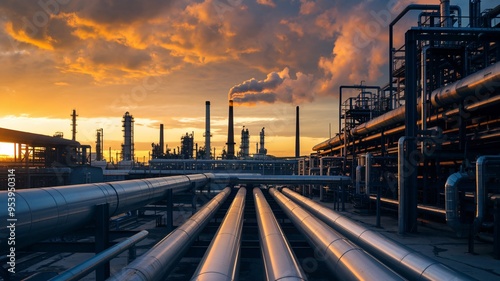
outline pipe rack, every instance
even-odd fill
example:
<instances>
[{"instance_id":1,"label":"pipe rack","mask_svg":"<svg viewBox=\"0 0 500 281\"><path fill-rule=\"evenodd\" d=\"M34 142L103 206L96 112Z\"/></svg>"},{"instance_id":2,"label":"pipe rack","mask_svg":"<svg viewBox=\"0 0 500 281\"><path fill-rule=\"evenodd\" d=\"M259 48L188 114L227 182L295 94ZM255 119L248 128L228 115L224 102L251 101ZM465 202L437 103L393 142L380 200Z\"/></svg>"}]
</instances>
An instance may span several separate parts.
<instances>
[{"instance_id":1,"label":"pipe rack","mask_svg":"<svg viewBox=\"0 0 500 281\"><path fill-rule=\"evenodd\" d=\"M102 204L109 204L109 217L142 207L148 204L165 198L167 190L172 189L174 193L200 187L208 183L210 174L196 174L190 175L155 178L87 184L16 190L16 210L15 214L17 219L16 228L17 237L16 246L21 247L26 246L56 235L60 235L83 226L91 222L95 215L96 206ZM0 219L4 221L8 218L7 208L1 208L0 213ZM0 201L7 202L8 191L0 191ZM7 231L1 231L0 236L1 244L7 237Z\"/></svg>"},{"instance_id":2,"label":"pipe rack","mask_svg":"<svg viewBox=\"0 0 500 281\"><path fill-rule=\"evenodd\" d=\"M231 188L226 188L217 195L206 204L196 213L184 223L163 239L147 252L125 267L119 272L108 279L116 281L135 280L163 280L164 276L171 270L196 238L231 192Z\"/></svg>"},{"instance_id":3,"label":"pipe rack","mask_svg":"<svg viewBox=\"0 0 500 281\"><path fill-rule=\"evenodd\" d=\"M84 277L95 269L99 265L110 260L124 251L128 249L136 244L146 238L149 232L143 229L142 231L111 247L99 253L93 257L86 261L72 268L67 270L55 277L50 279L50 281L66 281L79 280Z\"/></svg>"},{"instance_id":4,"label":"pipe rack","mask_svg":"<svg viewBox=\"0 0 500 281\"><path fill-rule=\"evenodd\" d=\"M376 232L368 229L354 222L332 210L325 207L284 187L282 193L301 206L305 208L324 222L377 258L389 266L403 276L411 280L475 280L450 268L439 262L427 257Z\"/></svg>"},{"instance_id":5,"label":"pipe rack","mask_svg":"<svg viewBox=\"0 0 500 281\"><path fill-rule=\"evenodd\" d=\"M338 233L300 207L275 189L273 187L269 192L294 224L303 234L306 238L311 246L316 249L332 272L340 280L404 280L403 278L382 264L362 250L350 242Z\"/></svg>"},{"instance_id":6,"label":"pipe rack","mask_svg":"<svg viewBox=\"0 0 500 281\"><path fill-rule=\"evenodd\" d=\"M253 195L255 203L257 220L259 228L259 233L261 250L267 281L275 280L307 280L306 276L302 270L274 215L260 188L253 188Z\"/></svg>"},{"instance_id":7,"label":"pipe rack","mask_svg":"<svg viewBox=\"0 0 500 281\"><path fill-rule=\"evenodd\" d=\"M203 258L192 277L191 280L209 280L226 281L237 280L238 269L239 265L241 237L243 224L246 190L245 188L240 188L222 222L214 238L211 242Z\"/></svg>"}]
</instances>

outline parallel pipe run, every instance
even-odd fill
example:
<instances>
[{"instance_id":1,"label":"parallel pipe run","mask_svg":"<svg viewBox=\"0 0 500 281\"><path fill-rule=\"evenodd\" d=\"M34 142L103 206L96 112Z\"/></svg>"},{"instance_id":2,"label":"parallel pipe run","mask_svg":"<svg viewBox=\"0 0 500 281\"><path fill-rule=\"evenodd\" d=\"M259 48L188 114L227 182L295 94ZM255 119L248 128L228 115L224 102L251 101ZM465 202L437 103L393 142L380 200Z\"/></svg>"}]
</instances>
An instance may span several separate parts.
<instances>
[{"instance_id":1,"label":"parallel pipe run","mask_svg":"<svg viewBox=\"0 0 500 281\"><path fill-rule=\"evenodd\" d=\"M72 268L65 271L54 278L50 279L50 281L66 281L79 280L91 272L95 270L96 267L110 260L121 253L133 246L137 243L143 240L149 234L147 230L142 230L142 231L113 246L82 263Z\"/></svg>"},{"instance_id":2,"label":"parallel pipe run","mask_svg":"<svg viewBox=\"0 0 500 281\"><path fill-rule=\"evenodd\" d=\"M314 215L378 259L393 269L406 278L413 280L475 280L468 276L458 272L442 264L388 238L374 231L368 229L354 222L334 211L325 207L286 188L282 190L285 195L309 211ZM378 279L373 276L371 279Z\"/></svg>"},{"instance_id":3,"label":"parallel pipe run","mask_svg":"<svg viewBox=\"0 0 500 281\"><path fill-rule=\"evenodd\" d=\"M194 175L177 176L99 183L52 187L32 189L25 189L16 191L16 216L17 220L16 227L16 246L20 248L54 236L60 235L88 224L95 218L96 205L109 204L109 215L113 216L139 208L164 198L168 189L178 192L196 188L208 183L210 174L196 174ZM0 220L6 221L8 217L7 208L1 208L0 213ZM7 202L8 191L0 191L0 202ZM0 231L0 238L2 244L7 237L7 231Z\"/></svg>"},{"instance_id":4,"label":"parallel pipe run","mask_svg":"<svg viewBox=\"0 0 500 281\"><path fill-rule=\"evenodd\" d=\"M270 193L294 224L302 233L306 238L311 246L318 252L320 256L338 280L404 280L403 278L382 264L346 239L338 233L300 207L289 199L273 188Z\"/></svg>"},{"instance_id":5,"label":"parallel pipe run","mask_svg":"<svg viewBox=\"0 0 500 281\"><path fill-rule=\"evenodd\" d=\"M262 192L259 188L253 188L253 194L255 203L257 220L259 228L260 243L262 256L264 261L265 274L268 281L275 280L287 280L292 281L307 280L306 276L302 270L294 254L271 209Z\"/></svg>"},{"instance_id":6,"label":"parallel pipe run","mask_svg":"<svg viewBox=\"0 0 500 281\"><path fill-rule=\"evenodd\" d=\"M244 219L244 215L246 188L240 188L233 201L220 226L197 269L190 280L202 280L225 281L237 280L238 269L239 265L241 237Z\"/></svg>"},{"instance_id":7,"label":"parallel pipe run","mask_svg":"<svg viewBox=\"0 0 500 281\"><path fill-rule=\"evenodd\" d=\"M202 230L210 220L220 206L230 194L231 190L228 186L206 204L196 213L184 223L159 242L151 249L130 264L126 266L119 272L108 280L122 281L139 280L164 280L165 275L173 269L177 262L188 249L192 243L198 236Z\"/></svg>"},{"instance_id":8,"label":"parallel pipe run","mask_svg":"<svg viewBox=\"0 0 500 281\"><path fill-rule=\"evenodd\" d=\"M474 110L481 106L486 106L485 102L493 96L496 91L500 88L500 62L494 64L453 83L441 88L434 90L431 94L430 101L433 106L439 108L449 106L467 98L469 102L466 108ZM366 135L381 129L390 127L405 121L405 107L402 106L381 115L357 126L351 130L352 135L357 136ZM339 135L315 145L312 149L316 151L332 148L341 145L343 138ZM421 112L422 108L422 103L417 103L417 112ZM490 102L496 102L493 98Z\"/></svg>"}]
</instances>

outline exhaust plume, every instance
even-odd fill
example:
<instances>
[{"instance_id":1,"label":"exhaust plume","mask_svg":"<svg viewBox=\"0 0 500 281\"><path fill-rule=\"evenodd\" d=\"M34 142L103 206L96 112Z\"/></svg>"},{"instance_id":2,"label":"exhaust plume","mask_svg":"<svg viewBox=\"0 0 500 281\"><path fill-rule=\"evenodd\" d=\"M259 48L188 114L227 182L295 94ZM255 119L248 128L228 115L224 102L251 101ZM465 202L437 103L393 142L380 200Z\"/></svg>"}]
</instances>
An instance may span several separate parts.
<instances>
[{"instance_id":1,"label":"exhaust plume","mask_svg":"<svg viewBox=\"0 0 500 281\"><path fill-rule=\"evenodd\" d=\"M307 75L297 71L295 79L290 76L290 71L288 67L285 67L281 72L270 72L264 80L258 80L254 78L245 81L231 88L229 92L229 99L239 104L273 103L277 102L292 103L298 103L306 101L311 102L314 98L314 94L313 75Z\"/></svg>"}]
</instances>

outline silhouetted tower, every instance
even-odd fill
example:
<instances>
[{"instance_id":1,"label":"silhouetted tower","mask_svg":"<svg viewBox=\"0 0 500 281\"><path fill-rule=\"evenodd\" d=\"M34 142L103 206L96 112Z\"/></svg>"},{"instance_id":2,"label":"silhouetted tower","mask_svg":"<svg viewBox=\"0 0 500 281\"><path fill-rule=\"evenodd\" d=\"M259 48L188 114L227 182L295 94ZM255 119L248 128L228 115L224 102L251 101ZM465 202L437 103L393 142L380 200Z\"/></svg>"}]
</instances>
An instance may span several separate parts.
<instances>
[{"instance_id":1,"label":"silhouetted tower","mask_svg":"<svg viewBox=\"0 0 500 281\"><path fill-rule=\"evenodd\" d=\"M182 159L191 159L193 158L194 140L194 132L191 134L186 133L185 135L181 137L181 142L180 155Z\"/></svg>"},{"instance_id":2,"label":"silhouetted tower","mask_svg":"<svg viewBox=\"0 0 500 281\"><path fill-rule=\"evenodd\" d=\"M299 115L299 106L296 106L296 131L295 148L295 157L298 158L300 157L300 132Z\"/></svg>"},{"instance_id":3,"label":"silhouetted tower","mask_svg":"<svg viewBox=\"0 0 500 281\"><path fill-rule=\"evenodd\" d=\"M122 119L123 125L122 124L124 135L124 142L122 145L122 160L127 161L133 160L134 158L134 149L133 130L133 126L134 120L133 116L128 113L130 112L126 112Z\"/></svg>"},{"instance_id":4,"label":"silhouetted tower","mask_svg":"<svg viewBox=\"0 0 500 281\"><path fill-rule=\"evenodd\" d=\"M227 148L227 159L233 159L235 158L235 154L234 145L235 145L234 138L234 133L233 112L233 100L229 100L229 110L228 125L228 129L227 144L226 142Z\"/></svg>"},{"instance_id":5,"label":"silhouetted tower","mask_svg":"<svg viewBox=\"0 0 500 281\"><path fill-rule=\"evenodd\" d=\"M263 127L260 133L260 143L259 154L262 155L266 155L267 153L267 149L265 149L265 131L264 133L265 128Z\"/></svg>"},{"instance_id":6,"label":"silhouetted tower","mask_svg":"<svg viewBox=\"0 0 500 281\"><path fill-rule=\"evenodd\" d=\"M206 129L204 134L205 140L205 159L211 159L211 142L210 137L211 139L210 124L210 101L206 101L206 120L205 124Z\"/></svg>"},{"instance_id":7,"label":"silhouetted tower","mask_svg":"<svg viewBox=\"0 0 500 281\"><path fill-rule=\"evenodd\" d=\"M77 124L76 123L76 118L78 115L77 116L76 111L77 110L73 109L71 117L72 117L72 140L75 141L76 139L76 132L77 134L76 128Z\"/></svg>"},{"instance_id":8,"label":"silhouetted tower","mask_svg":"<svg viewBox=\"0 0 500 281\"><path fill-rule=\"evenodd\" d=\"M241 132L241 137L240 152L240 156L243 157L247 157L249 156L249 152L250 140L249 142L250 137L249 133L248 128L246 130L244 126Z\"/></svg>"},{"instance_id":9,"label":"silhouetted tower","mask_svg":"<svg viewBox=\"0 0 500 281\"><path fill-rule=\"evenodd\" d=\"M160 148L159 151L160 155L163 155L164 153L164 125L162 124L160 124L160 135L159 144Z\"/></svg>"},{"instance_id":10,"label":"silhouetted tower","mask_svg":"<svg viewBox=\"0 0 500 281\"><path fill-rule=\"evenodd\" d=\"M102 161L103 159L103 128L99 128L101 129L97 129L96 134L96 161Z\"/></svg>"}]
</instances>

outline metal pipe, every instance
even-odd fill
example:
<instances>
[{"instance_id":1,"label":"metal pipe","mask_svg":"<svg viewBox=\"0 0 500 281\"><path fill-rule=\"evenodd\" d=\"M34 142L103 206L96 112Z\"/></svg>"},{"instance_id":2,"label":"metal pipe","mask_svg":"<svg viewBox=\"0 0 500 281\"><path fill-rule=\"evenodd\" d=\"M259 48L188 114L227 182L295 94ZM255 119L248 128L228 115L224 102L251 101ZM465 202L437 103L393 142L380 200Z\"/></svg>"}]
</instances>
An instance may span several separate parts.
<instances>
[{"instance_id":1,"label":"metal pipe","mask_svg":"<svg viewBox=\"0 0 500 281\"><path fill-rule=\"evenodd\" d=\"M370 195L370 193L371 169L372 154L370 153L366 153L365 158L365 194Z\"/></svg>"},{"instance_id":2,"label":"metal pipe","mask_svg":"<svg viewBox=\"0 0 500 281\"><path fill-rule=\"evenodd\" d=\"M498 62L451 84L433 91L431 95L431 102L433 106L440 107L452 104L463 100L473 95L468 103L476 101L479 102L488 98L500 88L500 62Z\"/></svg>"},{"instance_id":3,"label":"metal pipe","mask_svg":"<svg viewBox=\"0 0 500 281\"><path fill-rule=\"evenodd\" d=\"M246 189L240 188L221 224L214 238L211 242L203 258L192 277L191 280L200 280L229 281L237 279L240 255L240 249L242 229L244 220L244 216Z\"/></svg>"},{"instance_id":4,"label":"metal pipe","mask_svg":"<svg viewBox=\"0 0 500 281\"><path fill-rule=\"evenodd\" d=\"M277 202L288 217L307 239L309 243L321 256L325 263L338 280L402 280L404 279L359 248L322 222L317 219L272 187L269 192Z\"/></svg>"},{"instance_id":5,"label":"metal pipe","mask_svg":"<svg viewBox=\"0 0 500 281\"><path fill-rule=\"evenodd\" d=\"M169 273L199 234L229 195L231 190L228 186L214 197L189 219L163 239L152 248L141 256L128 265L124 267L121 271L114 275L109 280L117 281L134 280L164 280L165 275Z\"/></svg>"},{"instance_id":6,"label":"metal pipe","mask_svg":"<svg viewBox=\"0 0 500 281\"><path fill-rule=\"evenodd\" d=\"M164 198L168 189L178 192L207 184L209 174L194 174L196 175L177 176L88 184L16 190L16 246L20 248L56 235L60 235L83 226L92 221L95 213L96 205L109 203L109 215L114 216L132 210L137 209L150 203L158 201ZM5 221L9 218L7 208L2 208L0 212L0 219ZM0 201L7 201L8 191L0 191ZM6 231L1 231L0 240L4 241L8 238Z\"/></svg>"},{"instance_id":7,"label":"metal pipe","mask_svg":"<svg viewBox=\"0 0 500 281\"><path fill-rule=\"evenodd\" d=\"M211 179L211 182L216 183L220 183L261 184L340 184L344 183L346 184L351 182L351 178L346 176L316 176L282 175L269 175L247 174L223 174L215 173Z\"/></svg>"},{"instance_id":8,"label":"metal pipe","mask_svg":"<svg viewBox=\"0 0 500 281\"><path fill-rule=\"evenodd\" d=\"M477 159L476 164L476 197L475 195L476 210L474 222L474 233L477 233L482 223L484 217L487 195L488 194L486 185L487 179L486 170L487 172L488 165L500 165L500 156L482 156Z\"/></svg>"},{"instance_id":9,"label":"metal pipe","mask_svg":"<svg viewBox=\"0 0 500 281\"><path fill-rule=\"evenodd\" d=\"M389 84L390 96L392 96L392 86L393 82L392 80L394 75L393 66L394 54L393 56L394 48L393 38L394 36L394 27L399 21L402 17L412 10L429 10L439 12L440 10L440 5L416 4L409 5L395 17L389 25L389 65L388 63L389 71ZM460 7L456 5L450 6L450 10L457 11L458 15L458 25L460 28L461 24L462 13Z\"/></svg>"},{"instance_id":10,"label":"metal pipe","mask_svg":"<svg viewBox=\"0 0 500 281\"><path fill-rule=\"evenodd\" d=\"M422 212L432 213L432 214L441 216L445 217L446 213L446 210L433 206L418 204L417 209ZM399 204L398 200L391 199L387 198L379 198L382 203L392 204L397 206ZM369 196L369 199L373 201L377 200L377 196Z\"/></svg>"},{"instance_id":11,"label":"metal pipe","mask_svg":"<svg viewBox=\"0 0 500 281\"><path fill-rule=\"evenodd\" d=\"M297 259L292 250L271 209L262 192L259 188L254 188L253 191L257 220L259 228L259 238L266 277L268 281L275 280L307 280L306 276L302 270Z\"/></svg>"},{"instance_id":12,"label":"metal pipe","mask_svg":"<svg viewBox=\"0 0 500 281\"><path fill-rule=\"evenodd\" d=\"M142 231L111 247L80 264L63 272L57 276L49 280L52 281L67 281L78 280L82 278L91 272L94 271L97 266L110 260L124 251L128 249L144 239L149 234L147 230L142 230Z\"/></svg>"},{"instance_id":13,"label":"metal pipe","mask_svg":"<svg viewBox=\"0 0 500 281\"><path fill-rule=\"evenodd\" d=\"M440 9L441 23L442 27L450 27L452 26L450 14L450 0L441 0L440 3Z\"/></svg>"},{"instance_id":14,"label":"metal pipe","mask_svg":"<svg viewBox=\"0 0 500 281\"><path fill-rule=\"evenodd\" d=\"M414 250L386 237L379 233L368 229L343 216L338 213L296 193L284 187L282 191L286 196L301 206L305 208L314 215L353 242L409 280L475 280L468 276L454 270L441 263L421 254ZM372 275L372 280L381 280Z\"/></svg>"},{"instance_id":15,"label":"metal pipe","mask_svg":"<svg viewBox=\"0 0 500 281\"><path fill-rule=\"evenodd\" d=\"M463 184L466 180L471 180L471 177L466 173L461 172L457 172L449 176L445 184L445 199L446 221L448 226L460 237L465 236L468 232L468 227L460 222L459 207L459 186Z\"/></svg>"}]
</instances>

